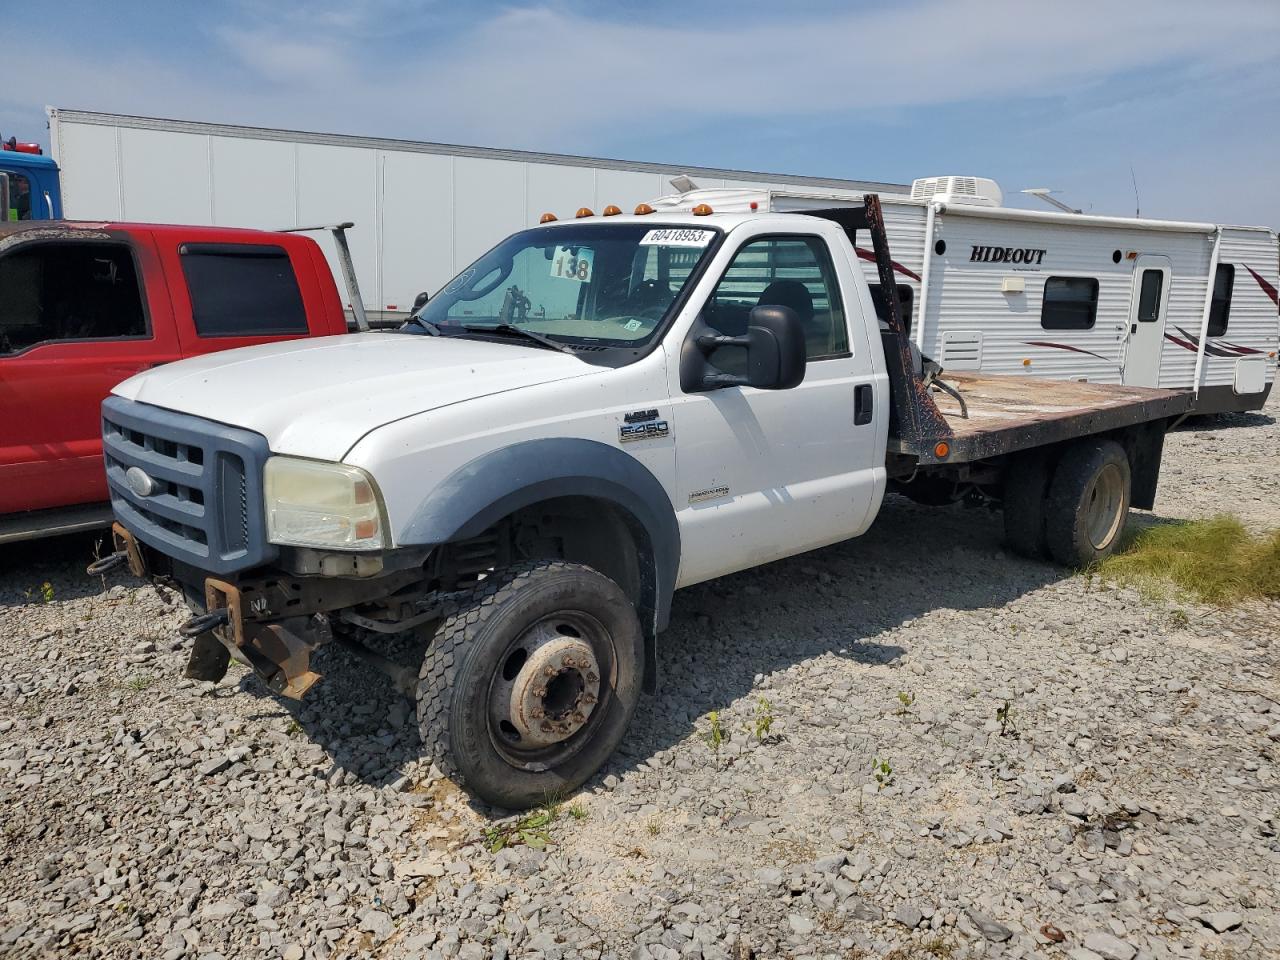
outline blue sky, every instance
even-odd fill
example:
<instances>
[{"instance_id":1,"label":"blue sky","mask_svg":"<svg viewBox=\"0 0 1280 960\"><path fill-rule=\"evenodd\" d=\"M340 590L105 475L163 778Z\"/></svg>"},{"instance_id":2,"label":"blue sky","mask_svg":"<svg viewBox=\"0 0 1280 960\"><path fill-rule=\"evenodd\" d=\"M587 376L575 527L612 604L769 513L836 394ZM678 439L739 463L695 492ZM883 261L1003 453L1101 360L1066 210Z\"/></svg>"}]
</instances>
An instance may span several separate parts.
<instances>
[{"instance_id":1,"label":"blue sky","mask_svg":"<svg viewBox=\"0 0 1280 960\"><path fill-rule=\"evenodd\" d=\"M1025 187L1053 186L1071 204L1100 213L1134 213L1133 166L1144 216L1280 225L1280 3L1275 0L1154 0L1042 2L1031 0L904 0L898 3L652 2L451 3L398 0L227 0L202 2L46 2L25 8L19 40L9 16L0 97L0 133L46 140L44 104L69 108L781 172L899 181L948 172L995 177L1010 195Z\"/></svg>"}]
</instances>

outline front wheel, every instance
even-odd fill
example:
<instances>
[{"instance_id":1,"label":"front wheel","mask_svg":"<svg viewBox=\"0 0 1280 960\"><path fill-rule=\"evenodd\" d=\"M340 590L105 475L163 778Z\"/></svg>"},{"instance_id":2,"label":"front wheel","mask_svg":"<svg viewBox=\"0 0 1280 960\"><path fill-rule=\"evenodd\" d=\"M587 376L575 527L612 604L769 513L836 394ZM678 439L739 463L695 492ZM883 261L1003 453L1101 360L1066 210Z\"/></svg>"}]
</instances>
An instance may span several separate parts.
<instances>
[{"instance_id":1,"label":"front wheel","mask_svg":"<svg viewBox=\"0 0 1280 960\"><path fill-rule=\"evenodd\" d=\"M523 809L577 788L597 770L620 743L638 702L643 670L643 641L639 622L632 604L616 583L589 567L557 561L537 561L497 570L476 586L463 605L442 622L422 665L417 695L421 740L442 771L488 802L507 809Z\"/></svg>"}]
</instances>

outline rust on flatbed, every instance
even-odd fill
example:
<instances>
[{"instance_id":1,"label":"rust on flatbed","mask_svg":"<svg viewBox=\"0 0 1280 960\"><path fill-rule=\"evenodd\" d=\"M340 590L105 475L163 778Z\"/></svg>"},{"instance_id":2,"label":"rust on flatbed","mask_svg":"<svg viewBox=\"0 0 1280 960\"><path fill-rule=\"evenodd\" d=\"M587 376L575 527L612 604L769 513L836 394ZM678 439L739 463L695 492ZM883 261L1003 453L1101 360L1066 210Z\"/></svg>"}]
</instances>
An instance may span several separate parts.
<instances>
[{"instance_id":1,"label":"rust on flatbed","mask_svg":"<svg viewBox=\"0 0 1280 960\"><path fill-rule=\"evenodd\" d=\"M940 378L957 389L966 401L969 417L962 418L959 404L944 391L932 390L932 398L951 429L944 438L950 445L949 455L940 459L934 453L934 438L927 437L917 446L897 437L890 437L890 451L916 457L921 464L970 462L1161 419L1172 419L1187 412L1194 398L1189 391L1183 391L1014 376L1000 376L946 371Z\"/></svg>"}]
</instances>

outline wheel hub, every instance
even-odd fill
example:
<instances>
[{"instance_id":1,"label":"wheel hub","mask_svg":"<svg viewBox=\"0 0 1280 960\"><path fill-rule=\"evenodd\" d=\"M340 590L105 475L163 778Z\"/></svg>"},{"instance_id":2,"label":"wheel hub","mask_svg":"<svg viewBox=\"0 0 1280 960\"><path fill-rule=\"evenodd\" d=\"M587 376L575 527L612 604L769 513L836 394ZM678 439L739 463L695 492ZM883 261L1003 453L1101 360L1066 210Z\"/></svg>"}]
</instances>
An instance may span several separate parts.
<instances>
[{"instance_id":1,"label":"wheel hub","mask_svg":"<svg viewBox=\"0 0 1280 960\"><path fill-rule=\"evenodd\" d=\"M600 682L600 671L596 657L590 645L581 639L560 635L542 644L529 654L512 684L510 695L510 721L518 732L522 743L531 746L547 746L569 738L586 724L598 701Z\"/></svg>"}]
</instances>

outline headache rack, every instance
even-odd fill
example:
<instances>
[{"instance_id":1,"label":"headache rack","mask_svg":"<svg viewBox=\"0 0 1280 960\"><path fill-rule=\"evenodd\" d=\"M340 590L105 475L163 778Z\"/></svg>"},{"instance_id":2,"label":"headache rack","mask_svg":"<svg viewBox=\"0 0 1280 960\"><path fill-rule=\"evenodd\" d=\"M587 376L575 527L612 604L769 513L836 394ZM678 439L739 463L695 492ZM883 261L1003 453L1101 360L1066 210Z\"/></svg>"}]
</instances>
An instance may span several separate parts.
<instances>
[{"instance_id":1,"label":"headache rack","mask_svg":"<svg viewBox=\"0 0 1280 960\"><path fill-rule=\"evenodd\" d=\"M830 220L843 228L855 249L859 229L870 234L881 291L883 329L881 335L891 394L888 452L923 465L955 464L988 459L1040 446L1184 415L1195 400L1191 391L1135 387L1024 377L945 372L932 363L926 365L906 334L879 196L869 193L860 205L803 211L803 215Z\"/></svg>"}]
</instances>

